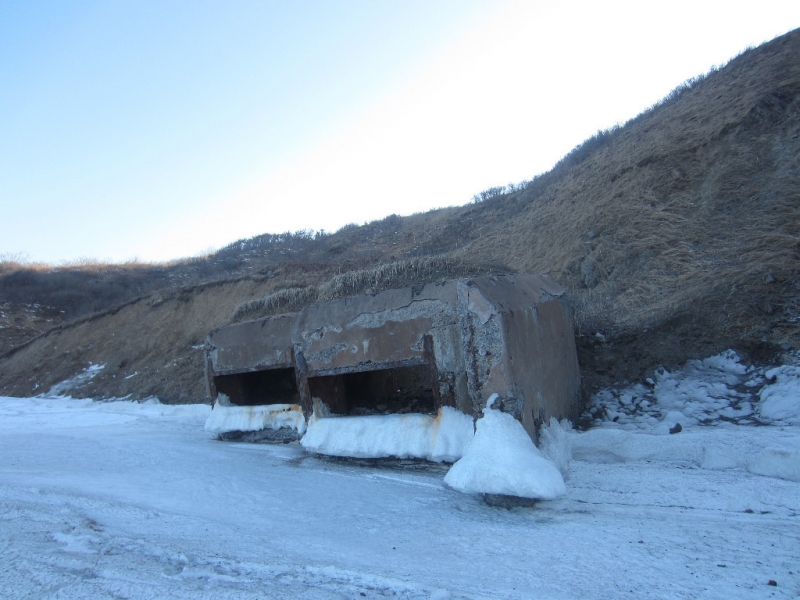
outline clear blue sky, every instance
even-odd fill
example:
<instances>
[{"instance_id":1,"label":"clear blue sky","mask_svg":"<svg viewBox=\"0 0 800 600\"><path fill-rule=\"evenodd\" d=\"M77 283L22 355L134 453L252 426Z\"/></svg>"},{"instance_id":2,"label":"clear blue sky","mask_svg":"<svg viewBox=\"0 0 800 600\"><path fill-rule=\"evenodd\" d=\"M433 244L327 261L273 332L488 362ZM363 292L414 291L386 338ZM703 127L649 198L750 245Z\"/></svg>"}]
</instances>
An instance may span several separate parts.
<instances>
[{"instance_id":1,"label":"clear blue sky","mask_svg":"<svg viewBox=\"0 0 800 600\"><path fill-rule=\"evenodd\" d=\"M0 255L57 263L82 258L164 260L188 256L260 233L302 229L334 230L345 224L464 203L484 188L524 180L551 167L561 156L597 130L631 118L687 79L723 62L745 48L800 26L800 1L745 2L546 2L510 0L294 0L290 2L191 0L19 1L0 1Z\"/></svg>"}]
</instances>

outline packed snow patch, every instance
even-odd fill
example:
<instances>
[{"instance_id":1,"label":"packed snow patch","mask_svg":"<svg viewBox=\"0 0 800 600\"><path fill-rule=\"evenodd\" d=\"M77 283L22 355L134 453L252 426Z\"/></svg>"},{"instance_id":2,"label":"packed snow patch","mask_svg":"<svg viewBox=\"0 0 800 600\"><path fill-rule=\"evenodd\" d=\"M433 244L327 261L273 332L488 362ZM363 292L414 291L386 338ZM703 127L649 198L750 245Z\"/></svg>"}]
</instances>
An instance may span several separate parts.
<instances>
[{"instance_id":1,"label":"packed snow patch","mask_svg":"<svg viewBox=\"0 0 800 600\"><path fill-rule=\"evenodd\" d=\"M437 415L405 414L354 416L323 416L318 404L300 444L308 451L326 455L356 458L379 458L388 457L425 459L435 462L453 462L462 457L474 433L473 418L451 407L442 407Z\"/></svg>"},{"instance_id":2,"label":"packed snow patch","mask_svg":"<svg viewBox=\"0 0 800 600\"><path fill-rule=\"evenodd\" d=\"M615 428L597 428L582 432L574 431L569 423L551 419L549 426L541 428L540 436L542 453L556 463L560 471L566 476L570 473L573 461L598 465L631 464L635 463L680 465L684 468L716 471L737 469L758 475L800 482L800 436L795 427L759 427L759 435L751 437L749 444L741 444L741 427L699 427L677 435L662 436L654 432L638 432Z\"/></svg>"},{"instance_id":3,"label":"packed snow patch","mask_svg":"<svg viewBox=\"0 0 800 600\"><path fill-rule=\"evenodd\" d=\"M493 401L498 397L495 393L487 403L483 417L476 423L476 433L465 454L448 472L443 481L450 487L465 493L495 494L528 498L550 500L565 494L566 490L563 478L556 465L538 450L520 422L510 415L491 408Z\"/></svg>"},{"instance_id":4,"label":"packed snow patch","mask_svg":"<svg viewBox=\"0 0 800 600\"><path fill-rule=\"evenodd\" d=\"M278 430L284 427L295 431L301 436L306 430L306 424L302 409L298 404L281 404L246 406L223 405L217 402L214 407L205 424L205 431L212 433L224 433L238 431L246 432L259 431L266 429Z\"/></svg>"}]
</instances>

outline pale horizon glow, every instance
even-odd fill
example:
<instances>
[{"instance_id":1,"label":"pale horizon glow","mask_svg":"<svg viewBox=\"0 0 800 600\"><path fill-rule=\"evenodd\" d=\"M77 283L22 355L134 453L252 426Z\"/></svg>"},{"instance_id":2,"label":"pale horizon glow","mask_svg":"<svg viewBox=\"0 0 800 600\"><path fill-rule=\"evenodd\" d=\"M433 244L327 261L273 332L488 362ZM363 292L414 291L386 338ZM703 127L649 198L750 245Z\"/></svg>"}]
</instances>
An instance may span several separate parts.
<instances>
[{"instance_id":1,"label":"pale horizon glow","mask_svg":"<svg viewBox=\"0 0 800 600\"><path fill-rule=\"evenodd\" d=\"M685 81L729 60L739 52L800 26L800 2L768 1L758 5L714 2L661 4L568 2L555 5L531 1L297 2L290 9L278 3L174 4L76 1L58 15L40 5L38 14L7 14L0 8L0 129L0 208L7 228L0 241L0 256L56 263L87 257L116 262L132 259L162 261L196 255L254 235L307 229L334 231L344 225L463 204L485 188L523 181L543 172L593 133L633 118ZM16 39L1 40L12 24L20 30Z\"/></svg>"}]
</instances>

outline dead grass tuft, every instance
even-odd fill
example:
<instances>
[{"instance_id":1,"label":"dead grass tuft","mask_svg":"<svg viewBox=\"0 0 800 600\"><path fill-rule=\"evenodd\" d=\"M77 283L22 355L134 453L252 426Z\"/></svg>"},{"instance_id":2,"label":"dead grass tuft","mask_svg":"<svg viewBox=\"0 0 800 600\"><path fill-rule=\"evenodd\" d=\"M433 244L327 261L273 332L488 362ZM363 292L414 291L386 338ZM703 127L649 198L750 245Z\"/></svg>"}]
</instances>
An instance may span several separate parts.
<instances>
[{"instance_id":1,"label":"dead grass tuft","mask_svg":"<svg viewBox=\"0 0 800 600\"><path fill-rule=\"evenodd\" d=\"M455 256L439 256L418 258L389 263L370 268L354 270L336 275L319 286L289 287L281 289L262 298L245 302L237 306L232 317L233 322L296 311L314 302L322 302L359 294L374 294L385 290L430 283L435 281L465 276L473 276L490 273L508 273L509 269L499 264L475 264Z\"/></svg>"},{"instance_id":2,"label":"dead grass tuft","mask_svg":"<svg viewBox=\"0 0 800 600\"><path fill-rule=\"evenodd\" d=\"M316 301L318 297L318 291L316 286L307 286L305 287L293 287L281 289L264 297L239 304L235 309L232 318L234 322L266 316L297 311L303 307Z\"/></svg>"}]
</instances>

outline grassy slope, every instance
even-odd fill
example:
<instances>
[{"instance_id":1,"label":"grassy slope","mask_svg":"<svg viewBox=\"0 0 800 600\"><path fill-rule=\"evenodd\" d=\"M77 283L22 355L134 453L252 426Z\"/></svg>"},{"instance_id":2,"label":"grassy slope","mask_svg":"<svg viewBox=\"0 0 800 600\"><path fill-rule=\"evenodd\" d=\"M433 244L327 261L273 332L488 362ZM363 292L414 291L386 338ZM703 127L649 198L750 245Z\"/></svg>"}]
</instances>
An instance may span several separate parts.
<instances>
[{"instance_id":1,"label":"grassy slope","mask_svg":"<svg viewBox=\"0 0 800 600\"><path fill-rule=\"evenodd\" d=\"M0 298L8 309L30 310L31 302L46 306L37 328L54 314L64 323L20 347L20 342L38 334L34 326L5 341L16 348L0 360L0 394L34 394L78 372L90 361L108 365L90 384L75 394L141 397L154 394L172 402L203 398L201 351L196 349L210 328L229 322L238 304L294 288L313 289L306 302L322 291L341 293L446 276L447 267L417 273L401 267L414 257L437 256L456 273L511 270L550 273L567 286L573 303L586 391L615 380L641 378L648 370L734 346L758 359L789 345L798 347L800 226L800 30L741 55L724 68L690 85L618 130L588 141L525 189L478 203L404 218L394 217L317 238L265 236L239 242L208 257L162 266L135 265L124 267L85 265L78 269L33 269L7 263L0 267ZM286 308L284 304L257 303L250 315ZM400 266L369 271L392 261ZM608 338L605 344L596 340L598 330Z\"/></svg>"}]
</instances>

